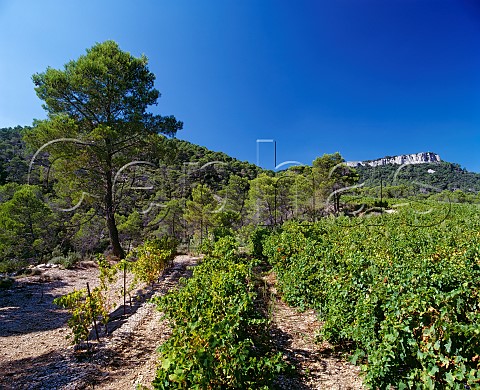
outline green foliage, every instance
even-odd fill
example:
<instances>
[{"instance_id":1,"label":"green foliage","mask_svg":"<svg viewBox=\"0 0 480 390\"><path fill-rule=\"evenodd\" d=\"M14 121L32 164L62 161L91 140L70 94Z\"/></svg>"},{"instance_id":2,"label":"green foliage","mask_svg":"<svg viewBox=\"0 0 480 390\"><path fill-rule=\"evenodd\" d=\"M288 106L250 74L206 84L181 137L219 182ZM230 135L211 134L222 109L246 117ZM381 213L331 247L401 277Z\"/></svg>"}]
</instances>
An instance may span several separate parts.
<instances>
[{"instance_id":1,"label":"green foliage","mask_svg":"<svg viewBox=\"0 0 480 390\"><path fill-rule=\"evenodd\" d=\"M95 320L99 321L106 326L109 320L109 313L114 308L115 304L109 292L118 275L118 270L127 267L125 259L115 265L110 259L102 255L97 255L96 259L98 264L99 272L99 285L88 294L87 289L75 290L63 296L53 299L55 304L69 310L70 316L67 322L72 331L73 336L68 334L66 338L72 338L73 344L78 344L88 338L92 324Z\"/></svg>"},{"instance_id":2,"label":"green foliage","mask_svg":"<svg viewBox=\"0 0 480 390\"><path fill-rule=\"evenodd\" d=\"M229 228L222 226L217 226L219 227L215 227L212 231L213 239L215 242L222 238L227 237L231 237L235 236L235 232L230 228Z\"/></svg>"},{"instance_id":3,"label":"green foliage","mask_svg":"<svg viewBox=\"0 0 480 390\"><path fill-rule=\"evenodd\" d=\"M218 206L209 187L203 184L199 184L192 190L192 199L187 201L184 217L188 224L193 234L207 237L209 229L215 225L216 214L215 212Z\"/></svg>"},{"instance_id":4,"label":"green foliage","mask_svg":"<svg viewBox=\"0 0 480 390\"><path fill-rule=\"evenodd\" d=\"M256 227L251 233L249 237L248 243L249 247L249 253L256 258L260 259L264 258L263 252L263 248L264 240L271 234L271 230L263 227Z\"/></svg>"},{"instance_id":5,"label":"green foliage","mask_svg":"<svg viewBox=\"0 0 480 390\"><path fill-rule=\"evenodd\" d=\"M249 186L250 186L248 177L242 177L234 174L229 177L229 181L227 186L223 188L222 194L225 200L225 210L231 215L235 215L236 220L232 221L235 226L239 221L241 225L244 219L245 209L245 205L248 194Z\"/></svg>"},{"instance_id":6,"label":"green foliage","mask_svg":"<svg viewBox=\"0 0 480 390\"><path fill-rule=\"evenodd\" d=\"M55 230L55 221L52 211L44 201L39 188L35 186L25 185L15 186L10 199L0 204L0 259L25 259L39 257L44 254L49 252L54 247L55 241L54 228Z\"/></svg>"},{"instance_id":7,"label":"green foliage","mask_svg":"<svg viewBox=\"0 0 480 390\"><path fill-rule=\"evenodd\" d=\"M399 186L405 186L413 190L420 191L419 186L413 183L418 183L427 184L422 189L430 192L437 193L443 190L455 191L459 189L466 193L480 191L480 174L466 171L457 164L446 162L438 163L414 164L404 166L399 170L400 166L392 164L376 167L364 166L366 167L358 166L356 169L360 176L359 182L369 187L381 186L381 178L384 186L395 186L400 190ZM432 189L426 186L432 186Z\"/></svg>"},{"instance_id":8,"label":"green foliage","mask_svg":"<svg viewBox=\"0 0 480 390\"><path fill-rule=\"evenodd\" d=\"M112 294L112 289L118 277L118 271L134 273L134 281L120 291L120 297L130 293L140 281L151 284L160 276L163 271L172 261L177 243L175 239L168 237L147 241L129 256L138 258L134 263L128 259L122 259L116 263L117 259L98 254L96 258L99 270L98 280L100 284L93 289L89 296L86 289L69 293L54 300L55 304L68 309L71 315L67 322L72 331L74 345L87 338L94 319L106 326L109 320L109 313L116 307L118 295ZM68 334L67 338L72 337Z\"/></svg>"},{"instance_id":9,"label":"green foliage","mask_svg":"<svg viewBox=\"0 0 480 390\"><path fill-rule=\"evenodd\" d=\"M28 158L24 143L23 144L21 133L23 128L19 126L12 128L0 128L0 186L1 186L7 183L15 183L22 184L26 183L28 168Z\"/></svg>"},{"instance_id":10,"label":"green foliage","mask_svg":"<svg viewBox=\"0 0 480 390\"><path fill-rule=\"evenodd\" d=\"M172 388L177 389L236 388L254 389L267 388L275 375L284 369L285 365L280 354L273 354L264 348L261 343L265 330L265 321L255 309L251 267L238 261L236 257L236 243L232 237L223 237L216 243L211 255L205 257L201 264L194 269L193 277L183 281L180 288L156 300L158 306L172 324L173 332L171 336L160 348L160 365L153 386L158 389Z\"/></svg>"},{"instance_id":11,"label":"green foliage","mask_svg":"<svg viewBox=\"0 0 480 390\"><path fill-rule=\"evenodd\" d=\"M354 169L343 164L345 159L337 152L333 154L326 154L314 160L312 166L312 172L315 185L315 196L318 204L324 204L327 210L331 204L335 212L338 212L340 207L340 200L341 192L338 190L354 185L358 180L358 174Z\"/></svg>"},{"instance_id":12,"label":"green foliage","mask_svg":"<svg viewBox=\"0 0 480 390\"><path fill-rule=\"evenodd\" d=\"M123 262L121 266L116 266L109 258L102 255L97 255L96 259L98 264L99 272L99 276L98 276L100 283L100 287L103 291L108 289L108 285L114 283L116 279L118 269L123 269Z\"/></svg>"},{"instance_id":13,"label":"green foliage","mask_svg":"<svg viewBox=\"0 0 480 390\"><path fill-rule=\"evenodd\" d=\"M219 211L208 217L205 232L217 226L226 233L229 228L236 229L246 222L245 202L250 182L262 169L252 164L234 159L223 153L215 152L179 139L171 139L161 135L149 135L138 140L138 147L116 153L112 159L114 179L120 165L136 159L153 162L154 166L136 165L123 170L121 175L116 176L114 192L117 203L114 215L120 240L125 247L136 246L146 238L165 234L186 240L188 225L184 217L186 201L191 198L192 190L202 181L215 195L214 210ZM97 131L95 136L61 113L58 118L45 122L37 122L38 128L26 128L0 129L0 173L0 183L8 183L0 188L0 203L10 200L17 189L19 183L23 184L32 153L49 141L60 138L76 138L82 143L60 142L51 144L36 156L30 174L30 182L42 184L42 192L47 193L61 232L49 236L59 238L63 251L72 249L82 253L103 252L108 249L109 233L105 220L105 211L98 201L105 198L100 190L105 180L91 165L93 144L102 142L98 135L109 136L107 129ZM83 191L84 197L79 207L69 213L59 210L74 207L82 198ZM27 154L25 140L30 150ZM213 160L219 163L209 165ZM124 140L116 138L117 143Z\"/></svg>"},{"instance_id":14,"label":"green foliage","mask_svg":"<svg viewBox=\"0 0 480 390\"><path fill-rule=\"evenodd\" d=\"M143 231L143 223L141 214L137 211L133 211L127 216L122 216L124 220L120 223L120 217L117 217L118 222L118 230L120 234L124 241L128 240L132 243L136 244L140 242Z\"/></svg>"},{"instance_id":15,"label":"green foliage","mask_svg":"<svg viewBox=\"0 0 480 390\"><path fill-rule=\"evenodd\" d=\"M294 166L285 171L278 172L274 177L267 173L262 173L250 182L246 207L249 212L250 223L261 225L279 225L285 221L293 219L302 220L313 220L322 215L337 213L341 210L340 199L344 189L356 183L359 178L355 170L343 164L344 160L338 152L334 154L326 154L314 160L312 167Z\"/></svg>"},{"instance_id":16,"label":"green foliage","mask_svg":"<svg viewBox=\"0 0 480 390\"><path fill-rule=\"evenodd\" d=\"M243 197L248 186L242 179L246 179L251 180L257 176L263 170L255 165L250 163L237 160L221 152L214 152L204 147L182 140L176 139L172 141L175 146L176 151L174 161L180 171L185 168L185 163L191 163L192 168L188 178L191 183L202 183L215 190L219 190L223 188L228 184L228 193L227 198L237 200L236 196ZM221 162L221 164L215 164L217 167L213 165L205 166L206 164L212 162ZM236 176L242 178L231 180L232 176ZM237 201L236 206L240 205Z\"/></svg>"},{"instance_id":17,"label":"green foliage","mask_svg":"<svg viewBox=\"0 0 480 390\"><path fill-rule=\"evenodd\" d=\"M70 251L65 255L61 255L52 257L48 262L50 264L55 264L60 265L67 269L73 268L75 264L82 259L82 255L78 252Z\"/></svg>"},{"instance_id":18,"label":"green foliage","mask_svg":"<svg viewBox=\"0 0 480 390\"><path fill-rule=\"evenodd\" d=\"M8 259L0 261L0 273L10 273L14 272L23 268L28 264L25 260L11 259Z\"/></svg>"},{"instance_id":19,"label":"green foliage","mask_svg":"<svg viewBox=\"0 0 480 390\"><path fill-rule=\"evenodd\" d=\"M347 218L325 219L314 225L286 224L280 232L266 239L264 251L273 265L285 300L302 308L315 308L324 322L320 335L334 343L349 342L356 348L353 357L365 372L365 384L372 388L387 388L391 385L400 388L451 388L478 387L480 383L479 301L478 288L480 281L480 219L476 207L453 205L450 214L441 222L433 214L419 216L414 210L404 210L393 215L372 217L364 220L358 218L356 227L346 227ZM424 224L429 217L432 223L428 226ZM411 226L422 221L421 227ZM436 207L446 208L447 204Z\"/></svg>"},{"instance_id":20,"label":"green foliage","mask_svg":"<svg viewBox=\"0 0 480 390\"><path fill-rule=\"evenodd\" d=\"M83 254L103 252L109 248L109 229L105 223L107 208L100 202L106 198L103 190L108 181L91 161L96 161L108 172L107 152L100 150L114 139L118 147L112 149L110 178L116 184L112 190L112 207L120 241L125 248L135 246L147 238L162 235L176 236L186 246L194 233L202 240L213 232L214 239L230 233L228 229L238 230L248 223L271 225L291 219L313 221L336 210L351 215L368 210L378 213L380 197L391 208L398 198L422 199L426 197L443 202L478 203L479 176L451 163L421 164L402 167L395 177L399 166L357 167L363 187L343 192L341 188L356 183L356 173L339 165L344 159L337 153L325 155L315 160L312 166L294 166L275 174L250 164L184 141L154 134L151 120L143 122L117 122L108 126L86 117L76 121L71 111L53 111L47 121L39 121L34 129L18 127L0 130L0 184L0 203L8 202L26 179L27 168L32 153L47 142L62 137L79 139L80 143L70 142L52 143L36 156L30 174L30 183L41 183L54 221L36 243L37 251L22 244L17 251L8 240L0 243L3 258L31 258L43 256L61 242L63 253L72 249ZM68 85L54 85L53 80L66 80L89 69L99 81L111 65L116 69L110 76L114 79L119 75L113 61L101 57L118 49L111 42L99 45L61 70L51 69L37 76L38 87L55 101L54 90L65 91L69 88L91 88L90 81L75 80ZM202 201L196 211L185 210L187 202L194 201L194 193L200 182L211 195L209 202ZM120 149L129 139L130 132L140 131L131 148ZM161 132L176 123L168 117L158 123ZM154 166L140 164L122 168L133 159L152 162ZM83 191L84 197L80 207L70 212L61 212L59 208L71 208L81 200ZM82 103L89 107L95 103L82 96ZM122 51L117 58L126 60L127 56ZM92 151L98 144L99 157ZM90 68L95 62L100 69ZM27 141L29 152L22 137Z\"/></svg>"},{"instance_id":21,"label":"green foliage","mask_svg":"<svg viewBox=\"0 0 480 390\"><path fill-rule=\"evenodd\" d=\"M90 253L102 252L107 249L108 243L108 239L104 236L108 236L103 218L97 214L97 213L93 207L87 211L82 210L72 216L71 219L67 219L64 224L64 230L69 238L69 244L78 252L83 254ZM69 215L66 213L61 213L63 218Z\"/></svg>"},{"instance_id":22,"label":"green foliage","mask_svg":"<svg viewBox=\"0 0 480 390\"><path fill-rule=\"evenodd\" d=\"M126 265L124 264L123 259L119 262L115 263L116 258L112 258L101 255L97 255L97 259L99 270L98 278L100 283L98 287L99 295L101 299L101 321L106 326L109 320L109 313L114 309L116 304L114 295L109 292L116 281L118 277L118 271L123 269Z\"/></svg>"},{"instance_id":23,"label":"green foliage","mask_svg":"<svg viewBox=\"0 0 480 390\"><path fill-rule=\"evenodd\" d=\"M248 196L246 203L247 209L248 209L251 221L255 224L273 225L275 221L275 186L276 182L275 178L265 173L261 173L260 175L251 181Z\"/></svg>"},{"instance_id":24,"label":"green foliage","mask_svg":"<svg viewBox=\"0 0 480 390\"><path fill-rule=\"evenodd\" d=\"M140 281L148 284L152 284L160 277L166 267L167 268L172 262L174 257L177 244L175 239L167 237L163 237L160 239L156 239L148 240L142 245L136 248L129 256L136 258L136 261L133 263L132 270L135 276L135 282Z\"/></svg>"},{"instance_id":25,"label":"green foliage","mask_svg":"<svg viewBox=\"0 0 480 390\"><path fill-rule=\"evenodd\" d=\"M158 247L168 250L172 252L172 256L176 254L176 250L179 243L177 239L174 237L166 235L159 237L154 240L157 243Z\"/></svg>"},{"instance_id":26,"label":"green foliage","mask_svg":"<svg viewBox=\"0 0 480 390\"><path fill-rule=\"evenodd\" d=\"M77 344L87 339L94 319L104 314L103 306L102 304L103 298L100 292L100 289L96 288L91 293L89 297L86 289L76 290L60 297L54 299L53 303L64 308L68 309L71 315L67 322L68 325L71 329L73 335L67 335L67 338L72 338L73 344Z\"/></svg>"},{"instance_id":27,"label":"green foliage","mask_svg":"<svg viewBox=\"0 0 480 390\"><path fill-rule=\"evenodd\" d=\"M224 260L231 261L235 262L238 248L238 244L233 236L229 235L221 238L215 242L213 249L211 252L211 256L217 258Z\"/></svg>"}]
</instances>

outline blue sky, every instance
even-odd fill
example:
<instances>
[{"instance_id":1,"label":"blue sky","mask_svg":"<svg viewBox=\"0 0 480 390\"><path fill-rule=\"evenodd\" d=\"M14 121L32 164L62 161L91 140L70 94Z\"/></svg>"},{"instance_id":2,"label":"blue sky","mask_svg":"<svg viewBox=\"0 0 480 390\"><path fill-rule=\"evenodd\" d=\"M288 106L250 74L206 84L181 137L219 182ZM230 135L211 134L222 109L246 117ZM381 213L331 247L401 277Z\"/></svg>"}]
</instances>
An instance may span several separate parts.
<instances>
[{"instance_id":1,"label":"blue sky","mask_svg":"<svg viewBox=\"0 0 480 390\"><path fill-rule=\"evenodd\" d=\"M0 0L0 127L31 124L34 118L44 118L45 114L34 92L31 75L48 67L61 68L68 61L76 58L97 42L112 39L118 42L121 48L137 56L143 53L148 56L150 70L157 75L156 86L163 94L153 112L168 115L173 114L185 124L178 137L231 155L242 160L257 161L256 139L275 139L277 143L277 161L294 160L309 164L317 156L338 151L348 160L370 159L390 155L430 151L437 152L444 160L458 163L470 170L480 172L480 6L476 0L313 0L309 1L237 0L194 1L176 0L106 1ZM260 165L273 168L272 144L262 143L260 147Z\"/></svg>"}]
</instances>

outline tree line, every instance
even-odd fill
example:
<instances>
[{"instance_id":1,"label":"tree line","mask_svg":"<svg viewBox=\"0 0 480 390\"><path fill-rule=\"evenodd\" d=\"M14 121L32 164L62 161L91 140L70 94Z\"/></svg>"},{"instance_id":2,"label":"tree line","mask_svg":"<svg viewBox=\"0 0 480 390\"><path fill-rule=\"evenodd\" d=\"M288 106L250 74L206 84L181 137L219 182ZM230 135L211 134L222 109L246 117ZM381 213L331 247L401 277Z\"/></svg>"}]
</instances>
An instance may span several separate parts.
<instances>
[{"instance_id":1,"label":"tree line","mask_svg":"<svg viewBox=\"0 0 480 390\"><path fill-rule=\"evenodd\" d=\"M354 171L340 164L343 160L340 154L325 155L315 160L312 166L298 166L276 173L184 141L156 134L147 146L156 150L142 152L144 156L133 158L113 172L112 197L115 203L115 222L122 251L128 251L147 239L167 235L175 238L186 245L200 242L212 237L216 238L258 225L272 227L292 218L312 221L328 213L335 212L340 196L330 196L335 190L353 184L358 179ZM17 128L4 131L20 141L19 164L25 168L21 177L4 180L0 188L1 260L12 266L24 265L26 260L34 262L45 261L54 256L66 256L73 251L82 255L113 250L101 194L106 188L102 180L90 176L81 164L88 160L68 160L59 154L85 153L86 145L79 145L69 141L52 146L58 149L51 153L48 147L34 157L36 151L27 148L24 139L32 136L32 128ZM4 165L11 162L5 158Z\"/></svg>"}]
</instances>

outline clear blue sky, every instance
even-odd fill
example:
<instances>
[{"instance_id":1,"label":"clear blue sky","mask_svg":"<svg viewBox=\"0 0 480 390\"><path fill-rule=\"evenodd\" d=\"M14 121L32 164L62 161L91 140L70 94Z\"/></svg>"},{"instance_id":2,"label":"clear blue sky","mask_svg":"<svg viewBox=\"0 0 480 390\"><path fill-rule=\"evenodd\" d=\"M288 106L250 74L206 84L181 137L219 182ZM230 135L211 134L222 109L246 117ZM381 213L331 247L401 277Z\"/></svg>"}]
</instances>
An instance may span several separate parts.
<instances>
[{"instance_id":1,"label":"clear blue sky","mask_svg":"<svg viewBox=\"0 0 480 390\"><path fill-rule=\"evenodd\" d=\"M390 155L429 151L437 152L445 160L459 163L470 170L480 172L480 4L475 0L290 0L206 0L76 1L0 0L0 127L31 124L34 118L44 118L45 114L34 92L31 74L45 70L47 66L59 68L69 60L77 58L95 43L110 39L117 41L122 49L137 56L143 53L150 59L149 67L157 76L156 86L163 93L154 112L174 115L186 124L177 137L253 162L257 160L256 139L276 139L278 151L277 161L294 160L309 164L317 156L338 151L348 160L370 159ZM272 169L272 145L261 144L260 164Z\"/></svg>"}]
</instances>

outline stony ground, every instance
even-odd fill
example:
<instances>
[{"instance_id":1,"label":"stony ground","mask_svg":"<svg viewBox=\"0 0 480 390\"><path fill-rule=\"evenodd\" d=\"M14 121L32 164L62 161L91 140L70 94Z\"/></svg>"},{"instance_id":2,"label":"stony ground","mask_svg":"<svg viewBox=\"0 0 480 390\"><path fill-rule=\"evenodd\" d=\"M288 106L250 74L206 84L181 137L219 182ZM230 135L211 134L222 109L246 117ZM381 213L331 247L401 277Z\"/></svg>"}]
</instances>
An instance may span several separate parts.
<instances>
[{"instance_id":1,"label":"stony ground","mask_svg":"<svg viewBox=\"0 0 480 390\"><path fill-rule=\"evenodd\" d=\"M100 343L90 341L94 352L75 351L65 338L69 331L66 325L67 314L52 303L54 298L76 289L84 288L88 281L93 288L96 282L98 271L94 263L84 262L72 270L50 269L38 276L24 278L18 281L12 289L0 292L0 389L84 389L88 388L103 389L134 389L137 383L149 387L155 375L156 361L155 349L168 337L169 329L160 319L161 314L151 304L144 302L137 307L109 337L102 337ZM180 277L188 277L191 272L189 268L196 263L196 258L185 256L177 256L173 265L154 287L154 295L163 294L177 284Z\"/></svg>"},{"instance_id":2,"label":"stony ground","mask_svg":"<svg viewBox=\"0 0 480 390\"><path fill-rule=\"evenodd\" d=\"M155 285L153 291L146 290L142 300L128 309L125 316L120 308L118 319L111 324L110 335L106 336L102 333L100 342L90 341L91 351L75 350L65 338L70 331L66 325L67 313L53 304L54 298L76 289L85 288L87 281L93 289L97 282L98 269L94 262L82 262L73 270L55 269L43 270L41 275L31 276L19 279L10 290L0 290L0 389L113 389L117 390L135 389L138 384L150 388L155 375L157 361L156 348L169 337L170 329L154 306L146 301L152 296L163 294L176 285L181 277L189 277L198 258L177 255L173 265ZM269 305L272 342L278 350L283 352L289 362L295 366L299 375L281 376L276 383L280 389L362 389L358 368L347 363L326 344L318 345L315 340L315 333L321 325L313 311L300 312L284 303L276 293L274 273L268 273L264 278Z\"/></svg>"},{"instance_id":3,"label":"stony ground","mask_svg":"<svg viewBox=\"0 0 480 390\"><path fill-rule=\"evenodd\" d=\"M288 362L296 368L297 375L284 375L279 378L277 384L280 389L331 389L342 390L363 389L359 368L345 361L341 354L333 352L331 347L327 342L317 343L316 335L321 325L314 310L300 311L289 306L281 300L275 287L275 275L272 271L263 278L269 295L271 324L271 336L276 348L286 356Z\"/></svg>"},{"instance_id":4,"label":"stony ground","mask_svg":"<svg viewBox=\"0 0 480 390\"><path fill-rule=\"evenodd\" d=\"M48 269L40 275L27 277L20 279L8 290L0 290L0 388L10 389L19 388L41 388L49 382L46 378L53 381L53 376L58 376L59 372L74 371L74 366L69 365L72 352L69 342L65 338L69 331L66 325L67 315L65 311L61 310L53 304L53 299L61 295L69 292L74 288L84 288L87 281L93 283L97 276L98 271L93 262L84 262L74 270Z\"/></svg>"}]
</instances>

